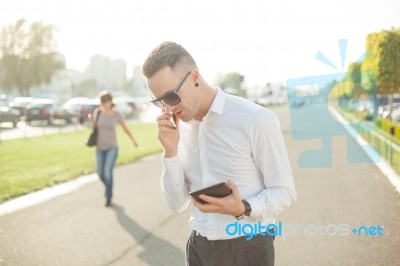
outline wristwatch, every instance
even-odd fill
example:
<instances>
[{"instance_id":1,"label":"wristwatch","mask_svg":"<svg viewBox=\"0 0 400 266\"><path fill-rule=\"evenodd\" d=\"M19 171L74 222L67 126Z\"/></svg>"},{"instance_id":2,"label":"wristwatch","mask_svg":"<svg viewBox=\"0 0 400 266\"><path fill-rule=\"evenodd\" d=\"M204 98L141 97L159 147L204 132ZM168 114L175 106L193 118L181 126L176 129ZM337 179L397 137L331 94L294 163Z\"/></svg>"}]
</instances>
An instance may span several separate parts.
<instances>
[{"instance_id":1,"label":"wristwatch","mask_svg":"<svg viewBox=\"0 0 400 266\"><path fill-rule=\"evenodd\" d=\"M246 200L242 200L243 203L245 207L245 209L244 213L238 216L236 216L234 217L238 220L241 220L245 218L245 217L249 217L251 213L252 210L250 205Z\"/></svg>"}]
</instances>

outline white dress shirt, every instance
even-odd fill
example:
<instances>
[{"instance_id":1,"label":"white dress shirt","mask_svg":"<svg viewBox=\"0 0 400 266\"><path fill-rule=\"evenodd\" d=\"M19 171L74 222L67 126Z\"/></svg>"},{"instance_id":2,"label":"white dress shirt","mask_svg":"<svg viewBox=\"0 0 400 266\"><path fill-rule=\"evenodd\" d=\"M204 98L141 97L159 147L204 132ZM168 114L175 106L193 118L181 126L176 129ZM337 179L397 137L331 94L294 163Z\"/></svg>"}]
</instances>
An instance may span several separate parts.
<instances>
[{"instance_id":1,"label":"white dress shirt","mask_svg":"<svg viewBox=\"0 0 400 266\"><path fill-rule=\"evenodd\" d=\"M290 206L296 199L296 194L291 169L279 123L276 115L271 111L241 98L226 94L219 89L209 111L201 121L192 120L187 123L180 121L180 141L178 147L178 154L172 158L165 158L162 154L163 170L161 181L161 189L164 200L170 209L175 212L182 212L188 207L191 201L189 191L193 191L231 179L236 184L242 198L248 201L252 209L250 217L239 222L254 224L261 221L264 226L275 222L275 217L286 207ZM196 207L192 205L191 217L189 221L190 229L195 230L210 240L235 238L226 233L226 226L236 221L235 216L215 213L203 213Z\"/></svg>"}]
</instances>

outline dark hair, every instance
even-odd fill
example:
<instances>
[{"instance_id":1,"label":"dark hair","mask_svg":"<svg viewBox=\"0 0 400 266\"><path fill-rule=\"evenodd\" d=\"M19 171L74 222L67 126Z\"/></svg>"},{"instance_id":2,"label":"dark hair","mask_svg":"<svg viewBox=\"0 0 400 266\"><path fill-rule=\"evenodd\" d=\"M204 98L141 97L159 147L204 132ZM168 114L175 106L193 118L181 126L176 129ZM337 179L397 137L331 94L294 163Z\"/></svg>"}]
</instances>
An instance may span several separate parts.
<instances>
[{"instance_id":1,"label":"dark hair","mask_svg":"<svg viewBox=\"0 0 400 266\"><path fill-rule=\"evenodd\" d=\"M142 67L143 74L146 78L150 78L159 70L168 65L172 70L182 72L186 72L194 68L197 68L196 64L194 60L187 50L180 45L173 42L164 42L157 47L149 54Z\"/></svg>"},{"instance_id":2,"label":"dark hair","mask_svg":"<svg viewBox=\"0 0 400 266\"><path fill-rule=\"evenodd\" d=\"M111 94L110 93L106 91L102 91L99 95L101 103L104 103L108 101L112 101L113 98Z\"/></svg>"}]
</instances>

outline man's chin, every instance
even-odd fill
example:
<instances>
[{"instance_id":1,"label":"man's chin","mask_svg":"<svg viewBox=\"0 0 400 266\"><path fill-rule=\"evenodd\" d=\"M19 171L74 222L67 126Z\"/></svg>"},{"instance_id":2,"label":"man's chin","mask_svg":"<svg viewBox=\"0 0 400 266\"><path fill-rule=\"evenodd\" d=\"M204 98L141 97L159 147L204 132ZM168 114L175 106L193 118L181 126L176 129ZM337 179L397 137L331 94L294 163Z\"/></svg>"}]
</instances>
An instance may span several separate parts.
<instances>
[{"instance_id":1,"label":"man's chin","mask_svg":"<svg viewBox=\"0 0 400 266\"><path fill-rule=\"evenodd\" d=\"M178 114L179 119L184 122L188 122L188 121L192 120L192 118L182 112L181 112L179 116Z\"/></svg>"},{"instance_id":2,"label":"man's chin","mask_svg":"<svg viewBox=\"0 0 400 266\"><path fill-rule=\"evenodd\" d=\"M179 119L184 122L187 122L191 120L189 119L185 116L180 116Z\"/></svg>"}]
</instances>

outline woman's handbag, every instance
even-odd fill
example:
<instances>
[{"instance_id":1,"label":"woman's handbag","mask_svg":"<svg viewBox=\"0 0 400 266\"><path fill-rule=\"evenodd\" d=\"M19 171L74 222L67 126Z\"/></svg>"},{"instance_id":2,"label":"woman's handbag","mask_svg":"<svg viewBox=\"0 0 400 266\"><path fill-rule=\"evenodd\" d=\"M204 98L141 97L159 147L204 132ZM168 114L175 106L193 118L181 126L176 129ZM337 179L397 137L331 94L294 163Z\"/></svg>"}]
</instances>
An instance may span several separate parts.
<instances>
[{"instance_id":1,"label":"woman's handbag","mask_svg":"<svg viewBox=\"0 0 400 266\"><path fill-rule=\"evenodd\" d=\"M92 133L91 133L87 142L86 145L90 147L96 146L97 142L98 132L97 122L100 116L101 111L98 111L96 117L96 124L94 128L93 129Z\"/></svg>"}]
</instances>

